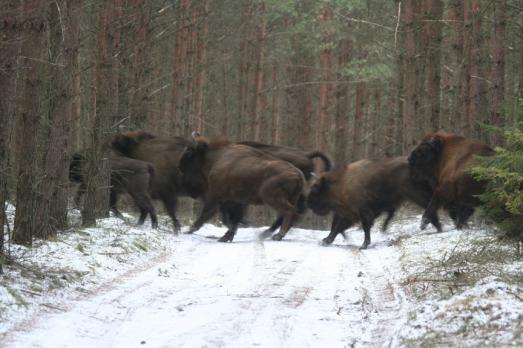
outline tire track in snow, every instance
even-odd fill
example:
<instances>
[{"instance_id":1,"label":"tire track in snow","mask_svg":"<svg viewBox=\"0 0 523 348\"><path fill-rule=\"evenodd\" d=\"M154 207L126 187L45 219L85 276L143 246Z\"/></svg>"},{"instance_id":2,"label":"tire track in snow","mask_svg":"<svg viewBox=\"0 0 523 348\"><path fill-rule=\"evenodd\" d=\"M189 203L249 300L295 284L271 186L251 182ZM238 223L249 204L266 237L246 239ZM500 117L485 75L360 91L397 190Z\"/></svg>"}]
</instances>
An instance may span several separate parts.
<instances>
[{"instance_id":1,"label":"tire track in snow","mask_svg":"<svg viewBox=\"0 0 523 348\"><path fill-rule=\"evenodd\" d=\"M321 346L383 346L389 343L402 305L394 280L388 276L389 267L399 267L397 258L380 243L362 253L347 245L320 247L318 232L304 230L289 235L284 242L253 242L253 233L241 234L234 243L223 244L200 236L182 236L174 254L142 271L117 279L123 282L70 307L69 312L52 314L38 322L26 336L20 335L12 346L38 346L41 336L58 336L48 347L67 347L74 343L75 348L100 346L125 347L136 346L143 341L150 347L171 347L217 346L238 347L256 346L265 347L285 346L294 347ZM163 275L158 269L167 269L169 274Z\"/></svg>"},{"instance_id":2,"label":"tire track in snow","mask_svg":"<svg viewBox=\"0 0 523 348\"><path fill-rule=\"evenodd\" d=\"M362 344L374 347L387 347L391 346L405 310L405 297L402 289L398 281L393 275L399 272L393 268L400 268L398 258L395 254L395 248L387 243L376 243L374 248L367 250L354 252L354 257L357 258L361 271L360 275L364 317L367 323L364 332Z\"/></svg>"}]
</instances>

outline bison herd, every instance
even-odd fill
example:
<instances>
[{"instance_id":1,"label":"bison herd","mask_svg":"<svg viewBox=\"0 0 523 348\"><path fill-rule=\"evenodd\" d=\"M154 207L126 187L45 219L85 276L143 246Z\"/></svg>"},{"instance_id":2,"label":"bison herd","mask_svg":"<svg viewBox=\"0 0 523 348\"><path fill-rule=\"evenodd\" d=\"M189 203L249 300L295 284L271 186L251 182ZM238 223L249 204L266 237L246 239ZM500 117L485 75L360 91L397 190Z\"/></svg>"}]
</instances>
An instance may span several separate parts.
<instances>
[{"instance_id":1,"label":"bison herd","mask_svg":"<svg viewBox=\"0 0 523 348\"><path fill-rule=\"evenodd\" d=\"M364 241L361 248L366 249L371 242L370 231L377 217L385 212L384 231L401 203L408 201L424 210L421 225L422 230L430 223L440 232L441 228L437 210L444 207L459 230L465 225L479 203L476 197L483 189L484 183L475 180L467 170L475 161L475 156L491 156L494 152L490 147L478 141L445 132L427 134L407 157L387 158L375 161L365 159L332 168L332 163L327 155L319 151L306 152L295 148L248 141L233 143L221 137L207 139L194 132L191 141L181 137L162 137L141 131L118 134L112 140L110 157L111 173L110 207L116 216L122 216L116 206L119 193L129 193L140 212L139 224L143 224L148 214L154 229L158 224L153 199L161 200L172 221L175 233L180 232L180 224L176 217L177 196L188 196L202 201L203 208L188 233L195 232L219 210L224 224L229 230L218 240L224 242L232 241L246 211L246 207L251 204L269 206L277 212L278 218L260 237L281 241L299 216L309 207L317 215L333 214L330 234L322 240L325 245L331 244L338 235L359 221L364 231ZM86 187L86 180L82 165L85 159L81 153L76 153L71 159L69 175L71 181L80 183L75 201L79 201ZM316 157L322 168L313 162Z\"/></svg>"}]
</instances>

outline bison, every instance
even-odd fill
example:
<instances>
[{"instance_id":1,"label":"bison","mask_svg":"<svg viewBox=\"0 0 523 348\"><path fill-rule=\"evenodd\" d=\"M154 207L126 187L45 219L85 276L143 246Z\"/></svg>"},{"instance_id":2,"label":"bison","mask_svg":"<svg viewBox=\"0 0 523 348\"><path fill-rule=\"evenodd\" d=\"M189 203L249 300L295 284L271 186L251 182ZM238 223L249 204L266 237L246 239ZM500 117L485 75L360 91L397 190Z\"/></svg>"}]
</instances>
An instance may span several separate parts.
<instances>
[{"instance_id":1,"label":"bison","mask_svg":"<svg viewBox=\"0 0 523 348\"><path fill-rule=\"evenodd\" d=\"M159 137L143 131L137 131L135 132L128 132L116 135L112 142L112 148L127 157L152 163L155 166L156 174L153 179L151 187L151 195L153 199L160 199L163 203L166 210L172 220L175 233L180 232L180 224L176 217L177 196L185 195L186 192L181 184L180 173L178 167L179 160L184 150L191 142L181 137Z\"/></svg>"},{"instance_id":2,"label":"bison","mask_svg":"<svg viewBox=\"0 0 523 348\"><path fill-rule=\"evenodd\" d=\"M475 179L468 173L468 169L476 162L474 156L490 156L494 154L494 150L484 143L455 134L440 132L428 134L422 141L411 153L408 159L413 177L424 182L432 188L433 192L430 202L426 208L422 218L421 228L424 229L428 223L435 215L442 205L447 208L458 229L462 228L473 213L475 208L480 202L476 196L484 191L484 183Z\"/></svg>"},{"instance_id":3,"label":"bison","mask_svg":"<svg viewBox=\"0 0 523 348\"><path fill-rule=\"evenodd\" d=\"M253 141L243 141L236 144L246 145L257 149L275 157L289 162L302 171L306 180L309 180L314 170L314 165L312 160L315 158L320 158L323 163L325 172L331 170L332 163L329 157L321 151L314 151L308 152L295 148L283 146L266 144Z\"/></svg>"},{"instance_id":4,"label":"bison","mask_svg":"<svg viewBox=\"0 0 523 348\"><path fill-rule=\"evenodd\" d=\"M136 160L122 156L111 150L109 159L111 168L110 177L111 188L110 189L110 208L117 217L124 218L117 208L118 195L125 192L129 194L140 211L139 225L143 224L148 214L150 215L152 227L157 229L158 223L156 213L150 197L149 192L155 173L153 166L147 162ZM69 168L69 179L73 182L80 183L74 202L78 204L80 199L86 188L87 181L83 172L82 168L86 158L80 153L75 153L72 157Z\"/></svg>"},{"instance_id":5,"label":"bison","mask_svg":"<svg viewBox=\"0 0 523 348\"><path fill-rule=\"evenodd\" d=\"M412 180L406 157L396 157L374 162L365 159L338 168L332 171L319 176L312 185L307 200L307 204L317 215L326 215L332 211L334 212L330 234L322 241L325 246L332 243L337 235L343 232L357 222L361 222L365 235L361 249L366 249L371 242L370 230L378 216L383 213L388 214L383 226L384 230L398 208L406 199L424 208L428 205L432 192L430 187L422 182ZM431 221L439 230L440 224L436 214Z\"/></svg>"},{"instance_id":6,"label":"bison","mask_svg":"<svg viewBox=\"0 0 523 348\"><path fill-rule=\"evenodd\" d=\"M265 204L276 210L282 217L282 224L279 232L272 237L275 240L281 240L290 228L294 218L299 211L299 204L304 199L302 194L306 179L301 171L288 162L276 158L249 146L238 144L230 144L227 140L218 138L209 140L199 137L194 140L186 149L180 160L180 170L182 174L182 182L189 192L202 196L204 201L202 212L189 231L191 233L197 230L209 219L213 216L219 206L232 205L243 207L248 204ZM230 228L219 240L223 242L232 241L236 232L236 228ZM268 230L262 237L268 236L273 231Z\"/></svg>"},{"instance_id":7,"label":"bison","mask_svg":"<svg viewBox=\"0 0 523 348\"><path fill-rule=\"evenodd\" d=\"M292 164L297 168L301 170L307 182L310 180L314 171L314 167L313 158L319 158L323 163L323 170L326 171L330 170L332 166L332 162L329 156L318 150L307 152L296 148L283 146L266 144L253 141L243 141L236 143L238 144L250 146L267 154L288 162ZM237 212L236 219L242 219L244 214L245 208L244 206L233 206L229 204L227 207L228 211L222 211L222 215L227 215L232 216L233 212ZM283 220L281 215L270 227L267 232L274 231L281 226ZM300 205L300 214L305 210L305 206ZM232 224L235 221L231 219Z\"/></svg>"}]
</instances>

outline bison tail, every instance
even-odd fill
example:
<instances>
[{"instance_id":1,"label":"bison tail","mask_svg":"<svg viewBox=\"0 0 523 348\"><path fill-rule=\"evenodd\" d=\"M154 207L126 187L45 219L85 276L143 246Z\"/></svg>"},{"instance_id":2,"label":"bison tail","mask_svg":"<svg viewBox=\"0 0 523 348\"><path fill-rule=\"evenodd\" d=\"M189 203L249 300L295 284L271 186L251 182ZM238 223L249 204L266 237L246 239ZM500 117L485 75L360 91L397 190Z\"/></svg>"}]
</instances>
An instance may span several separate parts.
<instances>
[{"instance_id":1,"label":"bison tail","mask_svg":"<svg viewBox=\"0 0 523 348\"><path fill-rule=\"evenodd\" d=\"M325 170L329 172L332 167L332 162L330 158L322 152L320 151L314 151L307 153L307 155L306 156L311 159L316 158L320 158L324 162Z\"/></svg>"}]
</instances>

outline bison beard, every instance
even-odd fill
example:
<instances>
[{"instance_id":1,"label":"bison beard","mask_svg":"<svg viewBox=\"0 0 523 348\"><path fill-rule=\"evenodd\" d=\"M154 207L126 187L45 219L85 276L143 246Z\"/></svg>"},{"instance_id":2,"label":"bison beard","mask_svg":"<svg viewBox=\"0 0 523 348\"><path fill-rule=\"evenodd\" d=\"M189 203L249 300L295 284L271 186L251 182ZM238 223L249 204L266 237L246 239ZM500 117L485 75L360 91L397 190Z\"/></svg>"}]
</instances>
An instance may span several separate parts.
<instances>
[{"instance_id":1,"label":"bison beard","mask_svg":"<svg viewBox=\"0 0 523 348\"><path fill-rule=\"evenodd\" d=\"M148 214L150 215L152 227L157 229L158 225L155 209L151 201L149 194L150 187L154 176L154 169L151 164L143 161L134 160L120 155L112 151L110 155L111 175L110 179L111 183L110 194L110 208L116 216L123 219L122 215L117 208L118 194L127 192L133 199L140 212L139 225L143 224ZM82 195L85 191L87 183L82 170L82 166L85 159L80 153L75 153L72 157L69 168L69 177L70 181L80 183L74 202L78 205Z\"/></svg>"},{"instance_id":2,"label":"bison beard","mask_svg":"<svg viewBox=\"0 0 523 348\"><path fill-rule=\"evenodd\" d=\"M388 213L383 225L383 230L386 229L396 210L405 200L411 201L424 209L429 202L432 192L428 186L422 183L412 180L406 157L391 158L375 162L361 160L339 168L318 178L312 186L307 201L310 208L319 215L325 215L332 211L334 214L330 234L322 240L324 245L331 244L337 235L356 223L361 222L365 235L361 249L366 249L371 242L370 231L376 218L383 213ZM430 222L439 230L440 224L436 214Z\"/></svg>"},{"instance_id":3,"label":"bison beard","mask_svg":"<svg viewBox=\"0 0 523 348\"><path fill-rule=\"evenodd\" d=\"M298 204L304 185L304 176L299 170L289 163L275 158L253 148L245 145L230 144L224 140L217 139L210 141L203 139L198 139L188 146L180 161L180 169L182 173L182 182L194 192L202 193L204 200L204 205L200 215L189 231L191 233L197 230L209 219L213 216L219 206L231 205L237 208L250 204L265 204L273 208L282 216L283 221L279 232L271 238L281 241L291 226L294 218L298 212ZM236 214L227 231L218 241L233 241L239 219L243 215L243 211L235 210ZM273 232L269 229L263 236L264 238Z\"/></svg>"},{"instance_id":4,"label":"bison beard","mask_svg":"<svg viewBox=\"0 0 523 348\"><path fill-rule=\"evenodd\" d=\"M448 210L450 215L459 230L466 225L467 221L474 212L474 207L480 203L475 196L483 192L484 184L474 179L467 171L474 162L474 155L489 156L494 154L493 150L483 143L454 134L442 132L437 132L427 135L411 153L409 157L409 164L414 179L424 182L434 190L430 202L426 208L422 218L421 228L424 229L430 220L441 206Z\"/></svg>"}]
</instances>

